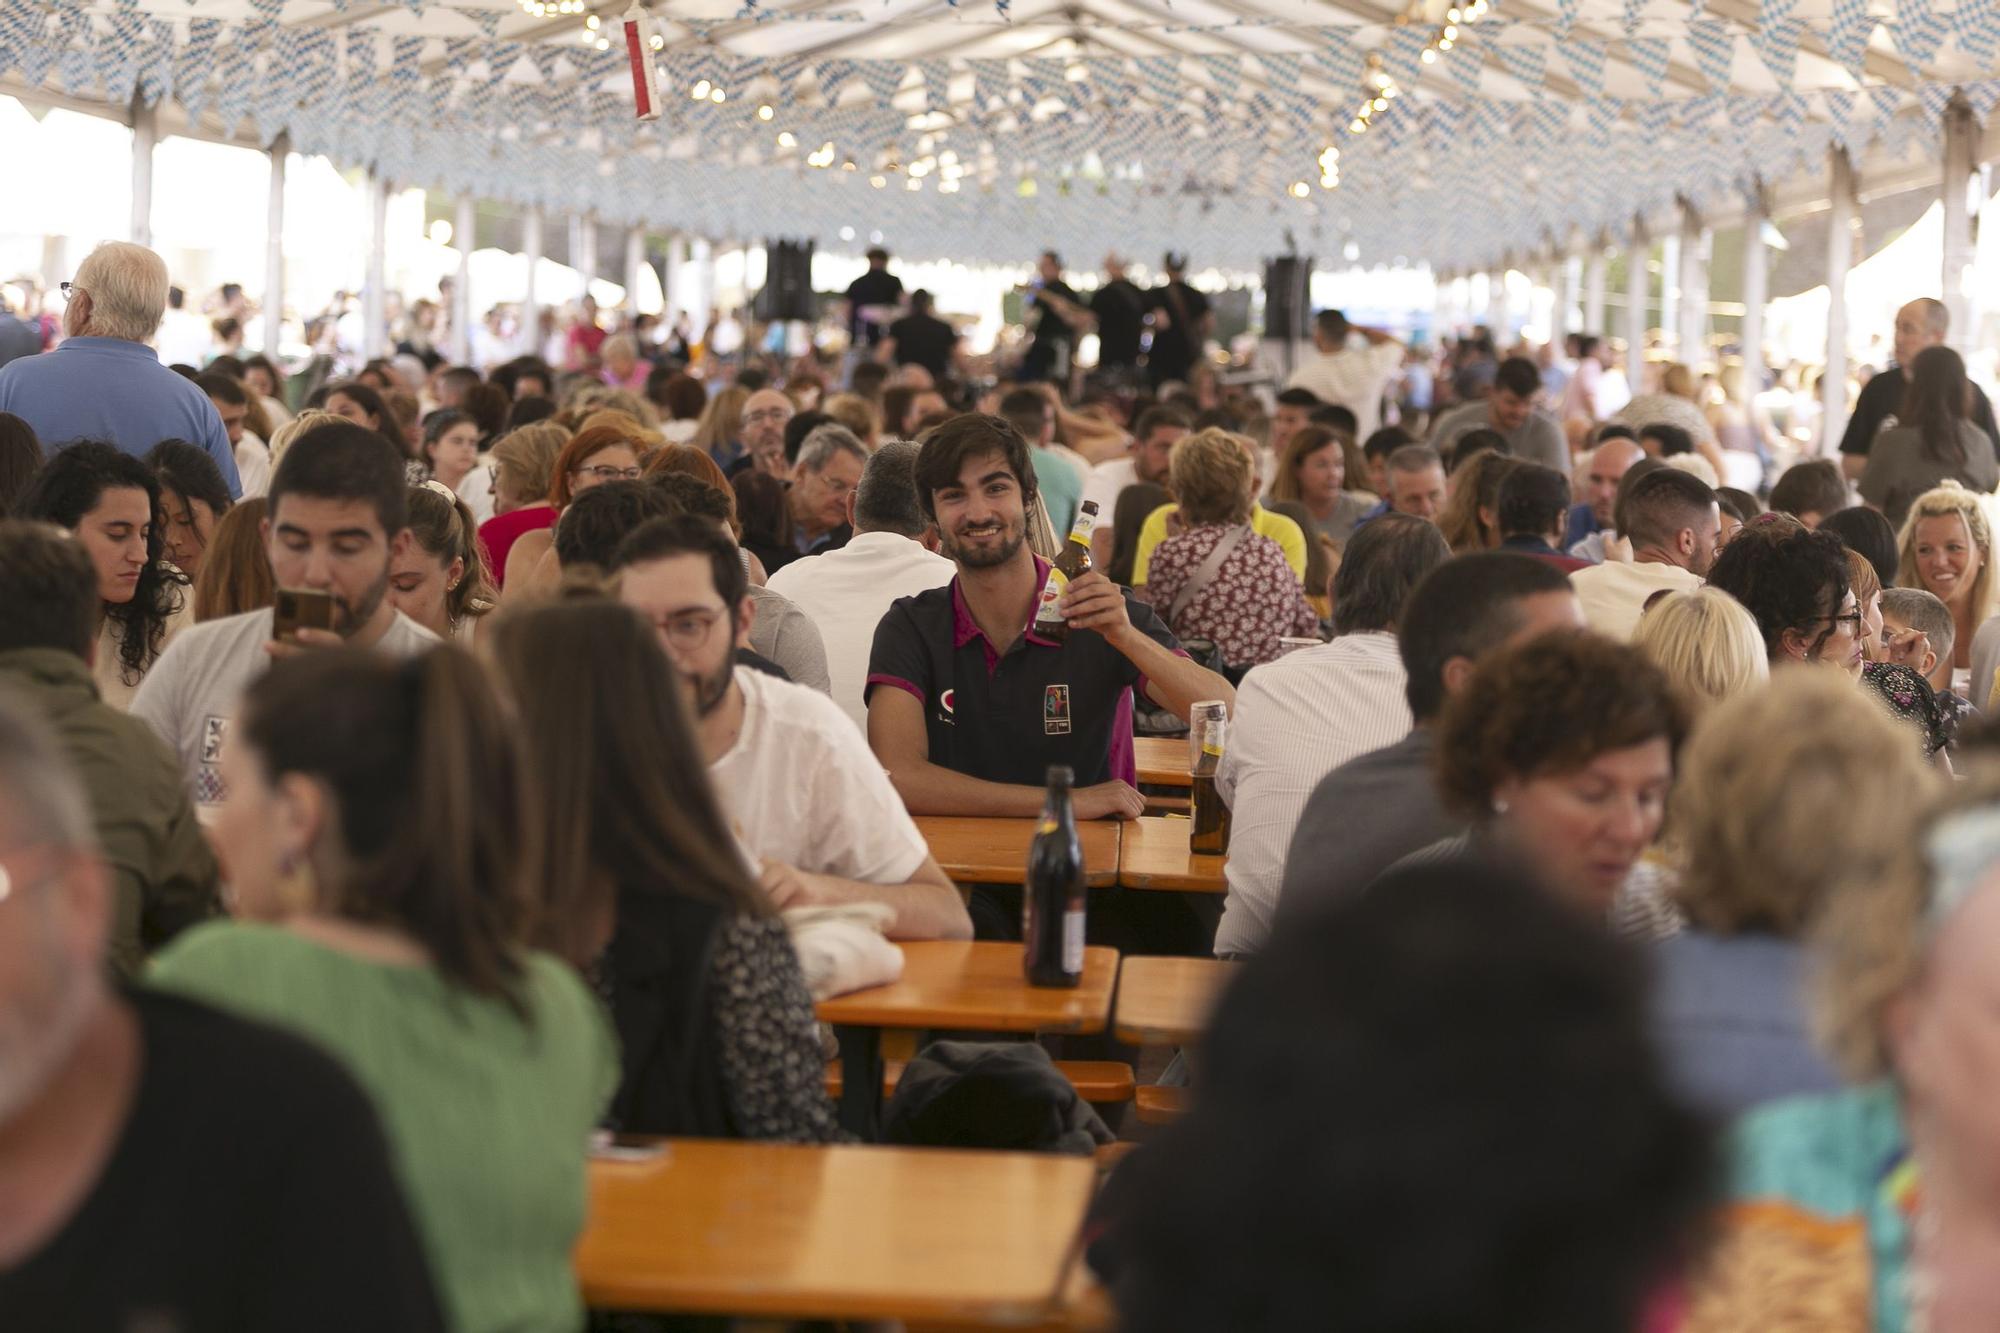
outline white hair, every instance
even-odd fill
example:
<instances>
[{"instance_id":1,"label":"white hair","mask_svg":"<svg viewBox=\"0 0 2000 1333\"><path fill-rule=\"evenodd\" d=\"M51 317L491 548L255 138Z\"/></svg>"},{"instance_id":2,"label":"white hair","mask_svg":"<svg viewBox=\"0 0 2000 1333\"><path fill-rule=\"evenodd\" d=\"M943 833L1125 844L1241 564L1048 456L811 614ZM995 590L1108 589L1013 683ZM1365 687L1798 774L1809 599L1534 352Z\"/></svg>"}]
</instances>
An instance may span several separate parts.
<instances>
[{"instance_id":1,"label":"white hair","mask_svg":"<svg viewBox=\"0 0 2000 1333\"><path fill-rule=\"evenodd\" d=\"M163 318L170 282L166 265L159 255L144 246L123 242L106 242L93 249L77 270L73 285L88 294L91 304L87 331L93 335L145 342L155 334Z\"/></svg>"},{"instance_id":2,"label":"white hair","mask_svg":"<svg viewBox=\"0 0 2000 1333\"><path fill-rule=\"evenodd\" d=\"M1713 488L1719 487L1721 482L1709 460L1699 453L1687 453L1670 457L1663 460L1666 467L1685 472L1698 478Z\"/></svg>"}]
</instances>

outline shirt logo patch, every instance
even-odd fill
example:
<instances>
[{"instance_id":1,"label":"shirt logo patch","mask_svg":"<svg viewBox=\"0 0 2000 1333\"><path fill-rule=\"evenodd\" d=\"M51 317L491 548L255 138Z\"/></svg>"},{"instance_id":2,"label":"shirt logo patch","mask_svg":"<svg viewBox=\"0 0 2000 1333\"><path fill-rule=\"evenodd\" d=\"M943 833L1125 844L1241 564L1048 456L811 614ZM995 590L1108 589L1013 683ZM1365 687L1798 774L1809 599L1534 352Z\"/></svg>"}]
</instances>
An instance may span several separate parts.
<instances>
[{"instance_id":1,"label":"shirt logo patch","mask_svg":"<svg viewBox=\"0 0 2000 1333\"><path fill-rule=\"evenodd\" d=\"M1043 714L1045 735L1065 735L1071 733L1070 689L1067 684L1051 684L1045 687Z\"/></svg>"},{"instance_id":2,"label":"shirt logo patch","mask_svg":"<svg viewBox=\"0 0 2000 1333\"><path fill-rule=\"evenodd\" d=\"M213 764L218 762L228 732L229 718L212 715L204 718L200 756L200 761L205 764Z\"/></svg>"},{"instance_id":3,"label":"shirt logo patch","mask_svg":"<svg viewBox=\"0 0 2000 1333\"><path fill-rule=\"evenodd\" d=\"M939 721L948 724L954 723L955 701L955 689L946 689L940 696L939 700L940 708Z\"/></svg>"}]
</instances>

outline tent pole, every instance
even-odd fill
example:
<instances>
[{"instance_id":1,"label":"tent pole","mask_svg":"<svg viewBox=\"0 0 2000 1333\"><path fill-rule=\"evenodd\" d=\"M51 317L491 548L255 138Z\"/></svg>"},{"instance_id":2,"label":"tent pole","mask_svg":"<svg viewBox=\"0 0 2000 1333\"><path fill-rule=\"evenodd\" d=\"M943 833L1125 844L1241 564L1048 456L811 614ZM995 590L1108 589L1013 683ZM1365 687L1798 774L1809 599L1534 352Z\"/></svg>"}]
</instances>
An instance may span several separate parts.
<instances>
[{"instance_id":1,"label":"tent pole","mask_svg":"<svg viewBox=\"0 0 2000 1333\"><path fill-rule=\"evenodd\" d=\"M1605 331L1607 265L1601 238L1594 238L1590 246L1589 255L1584 271L1584 290L1581 332L1602 337Z\"/></svg>"},{"instance_id":2,"label":"tent pole","mask_svg":"<svg viewBox=\"0 0 2000 1333\"><path fill-rule=\"evenodd\" d=\"M377 168L370 168L367 177L367 194L371 218L370 240L363 297L363 355L370 359L385 355L389 347L386 308L387 260L387 211L390 185Z\"/></svg>"},{"instance_id":3,"label":"tent pole","mask_svg":"<svg viewBox=\"0 0 2000 1333\"><path fill-rule=\"evenodd\" d=\"M1941 294L1949 313L1949 344L1967 355L1977 342L1976 242L1978 219L1973 187L1979 175L1979 127L1965 98L1955 95L1944 114L1943 174L1941 192L1943 215L1943 255Z\"/></svg>"},{"instance_id":4,"label":"tent pole","mask_svg":"<svg viewBox=\"0 0 2000 1333\"><path fill-rule=\"evenodd\" d=\"M280 354L284 291L284 247L285 183L290 145L288 133L280 132L269 148L269 179L267 209L266 273L262 305L262 351L274 361Z\"/></svg>"},{"instance_id":5,"label":"tent pole","mask_svg":"<svg viewBox=\"0 0 2000 1333\"><path fill-rule=\"evenodd\" d=\"M1831 198L1832 213L1827 245L1827 283L1829 299L1825 369L1821 385L1822 403L1821 455L1831 456L1845 427L1847 414L1847 306L1846 281L1851 267L1854 229L1857 210L1856 185L1852 163L1845 150L1837 146L1830 150Z\"/></svg>"},{"instance_id":6,"label":"tent pole","mask_svg":"<svg viewBox=\"0 0 2000 1333\"><path fill-rule=\"evenodd\" d=\"M130 240L135 244L150 247L153 241L151 220L154 153L158 138L157 108L145 104L136 93L131 106L130 123L132 131Z\"/></svg>"},{"instance_id":7,"label":"tent pole","mask_svg":"<svg viewBox=\"0 0 2000 1333\"><path fill-rule=\"evenodd\" d=\"M627 229L625 241L624 272L624 283L626 291L625 308L625 321L628 328L635 322L639 313L636 292L641 269L645 264L645 229L637 224Z\"/></svg>"},{"instance_id":8,"label":"tent pole","mask_svg":"<svg viewBox=\"0 0 2000 1333\"><path fill-rule=\"evenodd\" d=\"M1650 242L1643 220L1635 216L1627 248L1627 301L1625 315L1625 336L1627 343L1626 372L1630 391L1634 397L1644 391L1645 343L1650 285L1648 269Z\"/></svg>"},{"instance_id":9,"label":"tent pole","mask_svg":"<svg viewBox=\"0 0 2000 1333\"><path fill-rule=\"evenodd\" d=\"M1707 254L1708 234L1699 215L1690 203L1684 199L1679 202L1680 224L1679 326L1677 332L1678 356L1691 370L1697 371L1707 356L1708 294Z\"/></svg>"},{"instance_id":10,"label":"tent pole","mask_svg":"<svg viewBox=\"0 0 2000 1333\"><path fill-rule=\"evenodd\" d=\"M473 196L468 192L460 195L456 202L454 233L459 262L449 315L451 322L450 356L455 365L469 365L471 361L471 336L473 304L470 289L470 262L475 240L476 216Z\"/></svg>"},{"instance_id":11,"label":"tent pole","mask_svg":"<svg viewBox=\"0 0 2000 1333\"><path fill-rule=\"evenodd\" d=\"M1762 391L1765 371L1763 323L1768 284L1768 253L1763 231L1768 215L1768 196L1762 181L1754 180L1749 191L1744 221L1742 289L1745 308L1740 335L1743 392L1748 399Z\"/></svg>"},{"instance_id":12,"label":"tent pole","mask_svg":"<svg viewBox=\"0 0 2000 1333\"><path fill-rule=\"evenodd\" d=\"M1572 252L1566 251L1559 256L1560 276L1554 317L1551 323L1551 343L1560 353L1569 335L1577 331L1576 313L1578 305L1583 266L1581 258Z\"/></svg>"},{"instance_id":13,"label":"tent pole","mask_svg":"<svg viewBox=\"0 0 2000 1333\"><path fill-rule=\"evenodd\" d=\"M528 208L524 218L524 246L527 265L526 285L522 306L522 353L539 356L543 352L540 327L541 306L536 286L537 270L543 256L545 247L543 214L538 205Z\"/></svg>"}]
</instances>

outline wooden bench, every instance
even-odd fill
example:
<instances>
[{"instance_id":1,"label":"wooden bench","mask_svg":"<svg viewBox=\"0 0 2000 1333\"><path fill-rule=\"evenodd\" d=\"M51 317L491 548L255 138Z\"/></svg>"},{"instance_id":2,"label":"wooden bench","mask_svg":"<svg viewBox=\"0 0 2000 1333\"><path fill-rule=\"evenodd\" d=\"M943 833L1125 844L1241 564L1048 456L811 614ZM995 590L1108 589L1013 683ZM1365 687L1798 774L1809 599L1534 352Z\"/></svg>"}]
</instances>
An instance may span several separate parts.
<instances>
[{"instance_id":1,"label":"wooden bench","mask_svg":"<svg viewBox=\"0 0 2000 1333\"><path fill-rule=\"evenodd\" d=\"M1154 1085L1141 1085L1135 1089L1134 1098L1136 1115L1142 1123L1157 1125L1169 1124L1178 1119L1186 1109L1187 1096L1185 1088Z\"/></svg>"},{"instance_id":2,"label":"wooden bench","mask_svg":"<svg viewBox=\"0 0 2000 1333\"><path fill-rule=\"evenodd\" d=\"M1120 1104L1132 1100L1135 1084L1133 1070L1127 1063L1108 1061L1058 1061L1054 1062L1056 1068L1076 1089L1085 1101L1098 1105ZM885 1099L892 1095L907 1064L905 1060L886 1060L884 1068L883 1095ZM837 1100L842 1096L844 1085L842 1063L836 1059L827 1066L826 1081L829 1096Z\"/></svg>"}]
</instances>

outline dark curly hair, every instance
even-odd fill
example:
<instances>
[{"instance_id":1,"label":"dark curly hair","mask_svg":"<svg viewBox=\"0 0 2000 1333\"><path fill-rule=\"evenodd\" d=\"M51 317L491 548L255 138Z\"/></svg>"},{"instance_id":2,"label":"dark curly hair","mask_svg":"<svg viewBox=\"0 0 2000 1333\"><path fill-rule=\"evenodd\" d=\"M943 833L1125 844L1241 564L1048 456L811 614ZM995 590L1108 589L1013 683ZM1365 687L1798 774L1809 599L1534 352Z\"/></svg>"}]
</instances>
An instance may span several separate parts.
<instances>
[{"instance_id":1,"label":"dark curly hair","mask_svg":"<svg viewBox=\"0 0 2000 1333\"><path fill-rule=\"evenodd\" d=\"M1840 537L1829 531L1809 531L1800 526L1767 520L1749 523L1719 554L1708 576L1708 585L1728 593L1753 613L1770 657L1775 661L1782 653L1782 637L1789 630L1808 636L1808 659L1815 658L1836 627L1832 620L1852 585L1846 547Z\"/></svg>"},{"instance_id":2,"label":"dark curly hair","mask_svg":"<svg viewBox=\"0 0 2000 1333\"><path fill-rule=\"evenodd\" d=\"M1665 675L1641 649L1580 630L1543 635L1499 652L1481 663L1462 691L1448 700L1440 719L1435 758L1439 791L1446 803L1478 822L1491 817L1493 792L1506 778L1575 771L1602 754L1662 738L1677 752L1687 730L1687 719Z\"/></svg>"},{"instance_id":3,"label":"dark curly hair","mask_svg":"<svg viewBox=\"0 0 2000 1333\"><path fill-rule=\"evenodd\" d=\"M51 456L18 499L13 510L15 517L40 520L73 530L110 489L138 489L147 494L150 517L146 538L147 557L130 601L104 604L105 614L118 627L121 680L135 686L163 648L167 621L186 605L188 580L163 559L165 536L160 487L154 472L143 462L104 442L80 441L63 447Z\"/></svg>"},{"instance_id":4,"label":"dark curly hair","mask_svg":"<svg viewBox=\"0 0 2000 1333\"><path fill-rule=\"evenodd\" d=\"M1580 1333L1633 1328L1664 1275L1702 1255L1718 1178L1711 1128L1671 1093L1648 1033L1643 962L1626 947L1514 874L1470 860L1393 872L1374 890L1305 914L1245 965L1220 1002L1206 1038L1188 1113L1128 1160L1107 1185L1096 1212L1104 1227L1089 1257L1107 1281L1126 1333L1231 1329L1238 1333L1329 1327L1377 1330L1481 1329L1486 1333Z\"/></svg>"}]
</instances>

